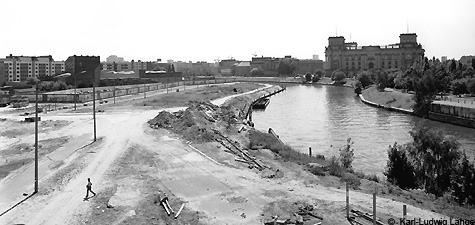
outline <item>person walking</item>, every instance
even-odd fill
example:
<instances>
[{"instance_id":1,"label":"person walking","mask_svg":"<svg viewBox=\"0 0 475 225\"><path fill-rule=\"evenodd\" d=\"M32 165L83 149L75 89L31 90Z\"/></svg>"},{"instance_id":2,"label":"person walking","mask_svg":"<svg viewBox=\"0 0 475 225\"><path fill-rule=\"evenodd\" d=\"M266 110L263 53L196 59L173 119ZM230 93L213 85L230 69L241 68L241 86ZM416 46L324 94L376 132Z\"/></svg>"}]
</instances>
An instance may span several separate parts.
<instances>
[{"instance_id":1,"label":"person walking","mask_svg":"<svg viewBox=\"0 0 475 225\"><path fill-rule=\"evenodd\" d=\"M85 196L84 200L88 200L89 193L90 191L93 195L94 197L96 194L96 193L92 191L92 184L90 180L90 178L88 178L88 182L86 186L87 191L86 194L86 198Z\"/></svg>"}]
</instances>

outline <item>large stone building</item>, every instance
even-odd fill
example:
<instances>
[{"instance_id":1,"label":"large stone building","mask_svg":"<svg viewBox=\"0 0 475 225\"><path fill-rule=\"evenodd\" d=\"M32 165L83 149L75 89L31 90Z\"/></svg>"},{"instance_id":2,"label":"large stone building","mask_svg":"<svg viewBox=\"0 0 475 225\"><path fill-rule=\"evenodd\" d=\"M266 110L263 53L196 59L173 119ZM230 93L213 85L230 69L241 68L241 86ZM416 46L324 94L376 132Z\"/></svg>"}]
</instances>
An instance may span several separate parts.
<instances>
[{"instance_id":1,"label":"large stone building","mask_svg":"<svg viewBox=\"0 0 475 225\"><path fill-rule=\"evenodd\" d=\"M46 77L50 77L61 74L65 71L65 65L64 61L54 61L51 55L47 56L13 56L11 54L4 59L2 59L4 66L3 72L5 81L16 82L26 81L30 77L36 77L43 81Z\"/></svg>"},{"instance_id":2,"label":"large stone building","mask_svg":"<svg viewBox=\"0 0 475 225\"><path fill-rule=\"evenodd\" d=\"M100 56L78 56L74 55L69 57L68 58L65 63L65 71L71 73L72 75L66 78L66 83L69 85L76 85L76 87L92 87L94 80L97 87L100 81L101 69ZM81 72L86 71L83 73Z\"/></svg>"},{"instance_id":3,"label":"large stone building","mask_svg":"<svg viewBox=\"0 0 475 225\"><path fill-rule=\"evenodd\" d=\"M388 46L358 46L356 42L345 42L345 38L341 36L335 37L329 37L329 44L325 50L325 69L329 72L338 69L340 69L346 72L356 72L360 70L375 69L383 69L398 68L405 69L412 65L414 61L422 61L424 57L424 50L421 44L417 43L417 35L414 33L406 33L399 36L400 40L399 43L387 45Z\"/></svg>"}]
</instances>

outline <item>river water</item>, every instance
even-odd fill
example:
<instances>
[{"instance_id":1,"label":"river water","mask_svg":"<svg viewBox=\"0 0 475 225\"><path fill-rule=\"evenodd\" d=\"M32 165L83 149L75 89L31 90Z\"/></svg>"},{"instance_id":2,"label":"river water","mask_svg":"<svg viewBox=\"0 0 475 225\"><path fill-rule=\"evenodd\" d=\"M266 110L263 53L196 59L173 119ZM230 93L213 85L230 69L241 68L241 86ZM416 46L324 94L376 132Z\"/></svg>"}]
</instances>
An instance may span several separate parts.
<instances>
[{"instance_id":1,"label":"river water","mask_svg":"<svg viewBox=\"0 0 475 225\"><path fill-rule=\"evenodd\" d=\"M287 85L287 90L271 97L270 105L263 111L254 111L253 118L256 128L264 132L271 128L279 135L282 141L300 151L306 153L311 145L313 154L322 154L329 158L334 155L338 157L338 150L344 146L348 138L352 140L355 156L353 166L356 171L362 171L367 174L376 174L381 177L387 162L387 152L388 146L396 143L401 144L411 141L410 131L423 119L409 115L364 105L354 93L353 88L319 85ZM475 129L461 127L434 121L424 120L428 127L441 130L447 135L453 137L461 143L461 149L465 149L471 160L475 155Z\"/></svg>"}]
</instances>

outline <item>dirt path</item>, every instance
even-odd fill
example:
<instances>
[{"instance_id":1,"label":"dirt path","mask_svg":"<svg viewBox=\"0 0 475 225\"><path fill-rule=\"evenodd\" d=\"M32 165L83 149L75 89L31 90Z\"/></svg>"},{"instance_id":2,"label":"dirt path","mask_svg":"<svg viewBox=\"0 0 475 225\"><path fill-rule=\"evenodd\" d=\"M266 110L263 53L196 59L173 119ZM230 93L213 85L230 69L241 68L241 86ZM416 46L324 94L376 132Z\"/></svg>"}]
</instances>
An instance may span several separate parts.
<instances>
[{"instance_id":1,"label":"dirt path","mask_svg":"<svg viewBox=\"0 0 475 225\"><path fill-rule=\"evenodd\" d=\"M200 221L205 224L262 224L263 220L261 214L266 206L275 201L301 201L315 204L328 212L324 215L332 215L333 224L344 223L345 190L318 185L318 178L305 172L297 175L289 171L284 177L272 179L261 178L257 170L216 164L189 147L184 141L167 134L161 130L153 130L144 124L161 110L149 110L125 112L112 110L97 115L98 135L99 140L90 146L67 153L54 153L57 160L64 160L64 166L44 176L40 183L42 187L41 192L0 218L0 224L82 224L87 222L83 220L96 209L92 208L93 198L89 201L83 201L87 178L91 178L94 190L101 196L113 182L118 189L109 201L110 204L127 209L134 209L142 194L138 192L140 185L146 181L126 178L116 181L107 179L109 170L117 165L115 160L123 156L128 149L138 146L158 156L153 161L154 167L144 165L139 169L151 172L166 188L172 194L188 203L186 207L202 213ZM57 131L56 135L70 135L76 138L91 134L92 122L89 115L76 114L71 127ZM401 214L398 210L402 208L402 203L382 198L377 200L379 213L397 216ZM361 205L371 210L372 196L357 192L352 192L351 201L354 206ZM409 216L419 218L443 218L443 216L431 212L408 206ZM69 169L77 173L68 172L68 178L60 178L58 185L49 188L48 183L61 175L60 171ZM133 218L136 213L132 212L107 222L110 224L119 223L128 217ZM67 118L67 116L60 114L48 114L45 118ZM309 184L308 179L317 179L313 184ZM5 183L0 183L0 188L5 187Z\"/></svg>"}]
</instances>

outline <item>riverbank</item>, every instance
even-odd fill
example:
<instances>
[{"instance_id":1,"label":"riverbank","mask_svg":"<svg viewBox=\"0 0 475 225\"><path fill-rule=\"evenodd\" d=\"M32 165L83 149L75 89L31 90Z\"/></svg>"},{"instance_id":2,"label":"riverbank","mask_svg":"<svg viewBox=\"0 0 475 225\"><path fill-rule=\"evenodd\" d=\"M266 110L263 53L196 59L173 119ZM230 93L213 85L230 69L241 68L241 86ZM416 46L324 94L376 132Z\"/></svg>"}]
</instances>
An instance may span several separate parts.
<instances>
[{"instance_id":1,"label":"riverbank","mask_svg":"<svg viewBox=\"0 0 475 225\"><path fill-rule=\"evenodd\" d=\"M175 116L161 121L167 126L176 123L174 127L157 127L158 124L147 124L159 111L171 109L158 109L142 104L145 100L139 99L130 99L131 104L124 104L120 107L112 107L97 116L98 141L77 150L63 161L60 167L43 170L48 175L40 180L40 189L38 193L0 218L6 224L18 223L91 224L117 224L121 223L160 224L180 223L185 224L262 224L270 220L272 216L279 215L279 219L300 219L294 215L300 208L311 208L313 214L323 217L323 221L313 218L303 224L343 224L347 223L344 210L345 184L340 178L333 176L316 176L305 169L306 165L301 165L265 149L252 150L248 148L253 128L233 119L227 111L218 106L207 103L189 104L187 111L165 114ZM451 214L440 210L442 206L433 200L415 195L406 195L404 191L384 183L361 179L361 184L350 192L351 208L371 213L373 191L377 189L378 219L400 218L403 204L407 204L410 218L445 218ZM58 131L60 135L71 135L70 140L83 141L78 138L87 133L90 137L92 124L89 114L57 114L53 112L43 115L45 119L76 120L73 124ZM238 99L226 101L223 105L234 106L236 110L249 104L251 100L271 91L266 89ZM167 195L170 205L176 210L186 203L183 211L175 221L159 204L163 193ZM187 101L186 95L208 96L212 88L202 87L194 93L172 92L184 96L184 99L177 98L167 106ZM94 185L94 191L99 195L83 202L83 183L90 177ZM188 129L192 131L186 136L173 132ZM456 218L467 218L462 210L457 210ZM16 194L28 193L19 188L11 186ZM233 86L222 85L223 88L232 90ZM162 93L163 96L172 96L172 93ZM238 153L237 147L244 151ZM265 168L260 170L258 164Z\"/></svg>"},{"instance_id":2,"label":"riverbank","mask_svg":"<svg viewBox=\"0 0 475 225\"><path fill-rule=\"evenodd\" d=\"M373 106L401 112L411 114L413 113L413 106L416 104L412 98L413 95L388 88L383 92L378 91L375 86L372 86L363 90L360 96L361 100L365 103Z\"/></svg>"}]
</instances>

